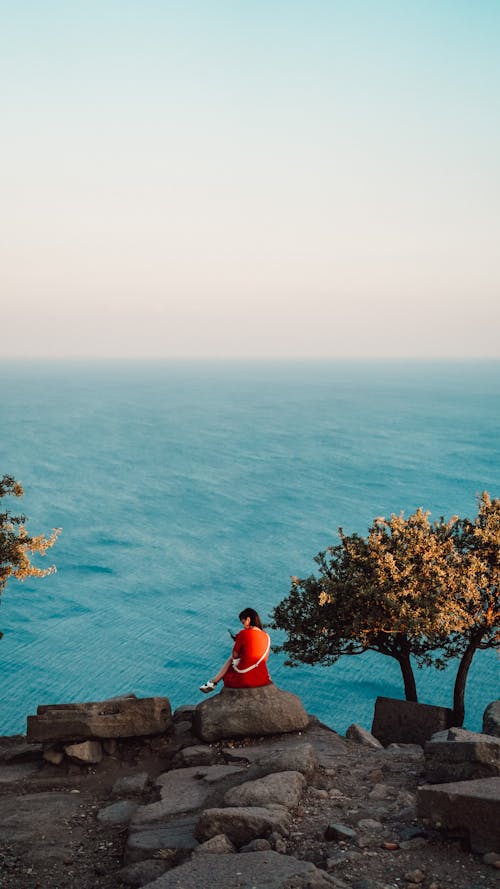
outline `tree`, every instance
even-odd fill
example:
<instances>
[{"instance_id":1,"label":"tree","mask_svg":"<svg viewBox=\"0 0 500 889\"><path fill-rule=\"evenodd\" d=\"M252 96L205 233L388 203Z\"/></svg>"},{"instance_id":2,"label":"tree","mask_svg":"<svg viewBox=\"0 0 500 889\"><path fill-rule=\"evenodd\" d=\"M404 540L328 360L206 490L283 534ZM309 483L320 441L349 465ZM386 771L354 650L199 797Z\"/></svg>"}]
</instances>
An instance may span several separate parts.
<instances>
[{"instance_id":1,"label":"tree","mask_svg":"<svg viewBox=\"0 0 500 889\"><path fill-rule=\"evenodd\" d=\"M37 553L43 556L49 548L53 546L61 530L56 528L48 538L42 535L33 537L29 535L26 529L26 517L22 515L12 515L10 510L0 511L0 597L11 575L21 581L30 576L42 577L56 572L55 566L51 566L45 569L40 569L30 561L30 555ZM22 497L24 492L22 486L12 476L4 475L0 480L0 500L7 496Z\"/></svg>"},{"instance_id":2,"label":"tree","mask_svg":"<svg viewBox=\"0 0 500 889\"><path fill-rule=\"evenodd\" d=\"M406 519L403 515L375 519L365 539L355 534L349 536L338 530L341 543L316 556L320 576L303 579L293 578L290 594L273 611L274 626L287 632L287 640L278 648L289 655L288 665L295 666L297 662L331 664L344 654L360 654L370 649L394 658L400 666L407 700L418 700L412 658L418 666L431 665L442 669L450 657L461 656L455 686L454 723L463 723L463 696L468 669L476 649L498 646L498 596L500 564L500 501L492 501L483 493L477 520L429 521L429 514L420 509Z\"/></svg>"},{"instance_id":3,"label":"tree","mask_svg":"<svg viewBox=\"0 0 500 889\"><path fill-rule=\"evenodd\" d=\"M466 616L465 625L461 632L452 634L446 645L446 657L460 656L454 687L453 707L455 724L462 725L465 713L464 700L467 677L475 653L479 650L500 649L500 499L491 499L486 491L479 497L477 517L472 521L466 518L457 523L454 536L456 549L460 553L462 566L461 581L457 594Z\"/></svg>"}]
</instances>

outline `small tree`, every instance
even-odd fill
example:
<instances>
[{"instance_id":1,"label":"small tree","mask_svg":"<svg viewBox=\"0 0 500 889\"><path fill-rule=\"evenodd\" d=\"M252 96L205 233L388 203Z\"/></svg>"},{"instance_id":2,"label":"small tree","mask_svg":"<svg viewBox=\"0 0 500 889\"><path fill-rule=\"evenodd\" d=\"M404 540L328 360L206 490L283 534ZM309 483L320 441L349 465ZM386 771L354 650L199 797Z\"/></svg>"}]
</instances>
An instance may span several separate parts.
<instances>
[{"instance_id":1,"label":"small tree","mask_svg":"<svg viewBox=\"0 0 500 889\"><path fill-rule=\"evenodd\" d=\"M30 576L41 577L56 572L55 566L51 566L45 569L40 569L30 561L30 554L38 553L45 556L46 551L53 546L61 530L55 528L49 537L41 536L32 537L28 534L25 524L27 518L23 515L13 515L8 509L0 513L0 597L11 575L21 581ZM23 496L23 487L12 476L4 475L0 480L0 500L9 495L18 498Z\"/></svg>"},{"instance_id":2,"label":"small tree","mask_svg":"<svg viewBox=\"0 0 500 889\"><path fill-rule=\"evenodd\" d=\"M347 536L339 529L340 544L318 555L319 577L293 578L291 593L273 611L274 626L287 632L287 640L277 648L289 654L288 665L295 666L298 662L332 664L343 654L359 654L371 649L394 658L400 666L407 700L418 700L412 658L418 666L431 665L442 668L449 657L460 656L454 699L454 723L463 724L463 698L467 673L476 649L499 646L498 625L498 604L500 573L500 501L492 501L483 493L477 520L442 519L431 524L429 514L420 509L406 519L403 515L375 519L366 539L355 535Z\"/></svg>"}]
</instances>

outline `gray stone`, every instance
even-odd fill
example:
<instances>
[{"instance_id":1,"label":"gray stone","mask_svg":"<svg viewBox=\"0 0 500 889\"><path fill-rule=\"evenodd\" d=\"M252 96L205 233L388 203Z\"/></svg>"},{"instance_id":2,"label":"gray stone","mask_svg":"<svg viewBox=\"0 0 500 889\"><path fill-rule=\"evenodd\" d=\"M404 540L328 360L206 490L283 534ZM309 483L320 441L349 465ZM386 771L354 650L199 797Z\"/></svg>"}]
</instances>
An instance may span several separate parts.
<instances>
[{"instance_id":1,"label":"gray stone","mask_svg":"<svg viewBox=\"0 0 500 889\"><path fill-rule=\"evenodd\" d=\"M237 851L236 848L225 834L219 834L212 837L199 845L195 851L195 854L233 854Z\"/></svg>"},{"instance_id":2,"label":"gray stone","mask_svg":"<svg viewBox=\"0 0 500 889\"><path fill-rule=\"evenodd\" d=\"M224 799L224 803L229 806L266 806L273 803L282 805L291 809L297 806L306 786L305 777L299 772L291 771L273 773L252 781L248 781L226 792Z\"/></svg>"},{"instance_id":3,"label":"gray stone","mask_svg":"<svg viewBox=\"0 0 500 889\"><path fill-rule=\"evenodd\" d=\"M125 850L125 864L153 858L159 853L171 853L171 861L178 852L184 854L197 848L198 842L194 835L197 818L188 817L181 819L177 819L171 823L142 829L129 833Z\"/></svg>"},{"instance_id":4,"label":"gray stone","mask_svg":"<svg viewBox=\"0 0 500 889\"><path fill-rule=\"evenodd\" d=\"M305 730L310 720L300 700L297 696L278 688L273 684L256 688L235 689L225 688L218 694L198 704L194 715L193 726L195 732L202 740L210 742L226 738L252 737Z\"/></svg>"},{"instance_id":5,"label":"gray stone","mask_svg":"<svg viewBox=\"0 0 500 889\"><path fill-rule=\"evenodd\" d=\"M449 830L462 832L464 836L468 836L472 850L482 854L500 848L500 776L491 778L420 787L417 792L417 812L419 817L429 819L434 826Z\"/></svg>"},{"instance_id":6,"label":"gray stone","mask_svg":"<svg viewBox=\"0 0 500 889\"><path fill-rule=\"evenodd\" d=\"M244 766L232 765L217 765L213 766L192 767L177 769L161 774L156 780L156 787L160 789L161 800L139 807L133 819L131 827L135 829L149 825L162 823L173 816L196 811L202 808L219 782L223 783L228 777L236 775L242 771L246 778L246 771Z\"/></svg>"},{"instance_id":7,"label":"gray stone","mask_svg":"<svg viewBox=\"0 0 500 889\"><path fill-rule=\"evenodd\" d=\"M115 781L112 790L112 795L121 797L140 796L146 791L150 783L149 775L145 772L139 772L134 774L123 776Z\"/></svg>"},{"instance_id":8,"label":"gray stone","mask_svg":"<svg viewBox=\"0 0 500 889\"><path fill-rule=\"evenodd\" d=\"M1 765L0 766L0 784L8 784L14 782L21 781L31 777L39 771L40 767L39 763L25 762Z\"/></svg>"},{"instance_id":9,"label":"gray stone","mask_svg":"<svg viewBox=\"0 0 500 889\"><path fill-rule=\"evenodd\" d=\"M196 889L216 887L222 889L255 889L258 877L258 889L286 889L286 887L320 889L327 886L331 888L334 884L327 882L328 876L320 871L311 863L271 851L234 855L194 856L191 860L166 873L154 882L154 889Z\"/></svg>"},{"instance_id":10,"label":"gray stone","mask_svg":"<svg viewBox=\"0 0 500 889\"><path fill-rule=\"evenodd\" d=\"M408 744L417 744L423 747L425 743L434 733L451 727L453 720L453 711L447 708L384 697L377 697L375 707L372 729L373 735L385 746L391 743Z\"/></svg>"},{"instance_id":11,"label":"gray stone","mask_svg":"<svg viewBox=\"0 0 500 889\"><path fill-rule=\"evenodd\" d=\"M109 805L98 812L97 819L100 823L108 825L128 825L138 806L137 802L127 800L123 800Z\"/></svg>"},{"instance_id":12,"label":"gray stone","mask_svg":"<svg viewBox=\"0 0 500 889\"><path fill-rule=\"evenodd\" d=\"M267 851L272 849L271 844L268 839L258 838L251 841L247 844L241 847L239 851L242 853Z\"/></svg>"},{"instance_id":13,"label":"gray stone","mask_svg":"<svg viewBox=\"0 0 500 889\"><path fill-rule=\"evenodd\" d=\"M483 734L470 732L457 728L453 728L445 732L436 733L425 746L425 756L426 778L429 783L450 782L500 776L500 738Z\"/></svg>"},{"instance_id":14,"label":"gray stone","mask_svg":"<svg viewBox=\"0 0 500 889\"><path fill-rule=\"evenodd\" d=\"M79 763L88 764L98 763L101 762L103 756L102 745L97 741L83 741L83 742L64 746L64 750L68 757Z\"/></svg>"},{"instance_id":15,"label":"gray stone","mask_svg":"<svg viewBox=\"0 0 500 889\"><path fill-rule=\"evenodd\" d=\"M239 847L258 837L267 837L274 831L283 834L289 833L290 820L287 810L280 806L268 807L232 807L208 809L202 812L196 830L196 836L198 840L203 841L220 833L225 833L234 844Z\"/></svg>"},{"instance_id":16,"label":"gray stone","mask_svg":"<svg viewBox=\"0 0 500 889\"><path fill-rule=\"evenodd\" d=\"M32 741L68 741L94 739L136 737L168 732L172 725L171 708L167 698L141 698L126 697L106 701L38 706L36 716L27 716L27 740Z\"/></svg>"},{"instance_id":17,"label":"gray stone","mask_svg":"<svg viewBox=\"0 0 500 889\"><path fill-rule=\"evenodd\" d=\"M346 737L372 749L380 749L384 747L375 736L365 729L357 724L351 724L346 731Z\"/></svg>"},{"instance_id":18,"label":"gray stone","mask_svg":"<svg viewBox=\"0 0 500 889\"><path fill-rule=\"evenodd\" d=\"M358 820L357 825L360 829L372 832L378 832L383 830L383 826L381 822L374 819L366 818Z\"/></svg>"},{"instance_id":19,"label":"gray stone","mask_svg":"<svg viewBox=\"0 0 500 889\"><path fill-rule=\"evenodd\" d=\"M169 863L160 859L153 860L151 859L128 865L120 870L117 875L123 883L136 889L153 881L162 875L170 867Z\"/></svg>"},{"instance_id":20,"label":"gray stone","mask_svg":"<svg viewBox=\"0 0 500 889\"><path fill-rule=\"evenodd\" d=\"M46 746L43 751L43 759L51 764L56 765L60 765L64 759L64 752L57 748L50 746Z\"/></svg>"},{"instance_id":21,"label":"gray stone","mask_svg":"<svg viewBox=\"0 0 500 889\"><path fill-rule=\"evenodd\" d=\"M175 758L174 763L175 767L185 767L207 765L215 764L219 760L220 756L218 750L209 746L203 745L196 745L185 747L179 751Z\"/></svg>"},{"instance_id":22,"label":"gray stone","mask_svg":"<svg viewBox=\"0 0 500 889\"><path fill-rule=\"evenodd\" d=\"M488 705L484 711L482 727L483 733L491 736L500 737L500 700L495 700Z\"/></svg>"},{"instance_id":23,"label":"gray stone","mask_svg":"<svg viewBox=\"0 0 500 889\"><path fill-rule=\"evenodd\" d=\"M356 831L350 827L340 823L330 823L325 830L325 839L331 841L348 841L355 840L357 836Z\"/></svg>"},{"instance_id":24,"label":"gray stone","mask_svg":"<svg viewBox=\"0 0 500 889\"><path fill-rule=\"evenodd\" d=\"M173 722L182 722L184 721L191 722L197 705L181 705L174 711L173 716Z\"/></svg>"},{"instance_id":25,"label":"gray stone","mask_svg":"<svg viewBox=\"0 0 500 889\"><path fill-rule=\"evenodd\" d=\"M252 780L274 772L297 771L310 779L319 766L319 761L313 746L307 742L297 742L293 740L290 744L274 744L270 747L265 745L256 745L252 747L241 748L242 756L236 755L235 760L249 762L248 779ZM222 753L225 757L232 752L224 749Z\"/></svg>"}]
</instances>

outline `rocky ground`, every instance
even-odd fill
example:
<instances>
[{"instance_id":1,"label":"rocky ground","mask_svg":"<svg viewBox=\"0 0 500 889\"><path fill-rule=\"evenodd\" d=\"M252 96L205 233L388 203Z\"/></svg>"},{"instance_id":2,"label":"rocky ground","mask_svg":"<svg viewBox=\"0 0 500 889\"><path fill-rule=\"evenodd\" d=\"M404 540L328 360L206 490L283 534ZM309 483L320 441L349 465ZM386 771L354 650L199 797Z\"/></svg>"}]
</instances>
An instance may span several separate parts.
<instances>
[{"instance_id":1,"label":"rocky ground","mask_svg":"<svg viewBox=\"0 0 500 889\"><path fill-rule=\"evenodd\" d=\"M309 782L300 803L292 812L292 828L286 837L274 837L268 846L271 863L276 852L313 862L322 873L297 886L362 889L499 889L500 864L469 852L462 838L445 838L416 819L414 803L417 784L423 781L423 757L419 748L405 747L373 750L338 736L316 723L300 737L314 746L321 765ZM151 779L146 786L142 780L135 782L139 803L149 803L154 797L153 780L171 765L176 743L159 738L150 742L130 742L95 766L51 765L26 750L27 761L19 761L19 741L0 740L0 888L14 889L123 889L123 854L128 832L127 824L108 825L102 821L102 811L117 799L116 786L120 778L147 774ZM211 745L224 761L251 758L256 747L284 743L284 737ZM211 855L205 855L202 889L219 889L211 874ZM159 869L169 868L168 854L159 850L156 856ZM255 889L268 884L255 874ZM261 852L267 848L262 841L256 841ZM16 748L16 757L8 755Z\"/></svg>"}]
</instances>

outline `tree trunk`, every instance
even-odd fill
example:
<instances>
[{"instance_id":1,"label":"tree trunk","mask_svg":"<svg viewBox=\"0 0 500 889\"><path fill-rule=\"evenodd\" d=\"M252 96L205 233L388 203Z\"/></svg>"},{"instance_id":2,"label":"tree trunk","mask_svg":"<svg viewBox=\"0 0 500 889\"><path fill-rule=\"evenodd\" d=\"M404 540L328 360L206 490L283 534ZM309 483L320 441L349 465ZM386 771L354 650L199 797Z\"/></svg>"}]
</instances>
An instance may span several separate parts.
<instances>
[{"instance_id":1,"label":"tree trunk","mask_svg":"<svg viewBox=\"0 0 500 889\"><path fill-rule=\"evenodd\" d=\"M453 711L453 725L460 727L463 725L465 713L464 699L466 682L470 666L475 653L476 652L485 633L483 629L476 630L471 635L468 645L460 661L456 677L454 688Z\"/></svg>"},{"instance_id":2,"label":"tree trunk","mask_svg":"<svg viewBox=\"0 0 500 889\"><path fill-rule=\"evenodd\" d=\"M418 702L416 684L413 669L410 661L410 657L409 653L402 653L395 656L400 666L404 684L405 697L407 701Z\"/></svg>"}]
</instances>

